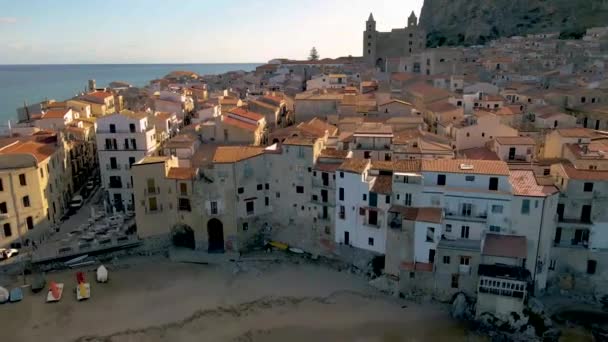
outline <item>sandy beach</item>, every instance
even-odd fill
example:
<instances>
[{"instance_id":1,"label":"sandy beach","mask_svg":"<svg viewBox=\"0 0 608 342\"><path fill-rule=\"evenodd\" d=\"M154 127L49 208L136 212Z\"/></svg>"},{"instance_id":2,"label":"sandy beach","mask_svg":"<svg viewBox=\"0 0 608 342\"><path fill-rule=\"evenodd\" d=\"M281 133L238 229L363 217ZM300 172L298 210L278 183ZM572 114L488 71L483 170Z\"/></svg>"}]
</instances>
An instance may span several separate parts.
<instances>
[{"instance_id":1,"label":"sandy beach","mask_svg":"<svg viewBox=\"0 0 608 342\"><path fill-rule=\"evenodd\" d=\"M241 264L240 271L233 265L219 266L172 263L163 258L155 257L151 260L137 259L125 266L111 267L110 282L106 284L95 284L93 272L87 272L87 279L92 283L92 299L77 303L72 289L75 283L75 270L47 274L47 279L66 283L64 297L59 303L49 304L44 302L46 293L32 294L27 288L22 303L0 305L0 321L3 327L2 341L278 341L439 341L444 340L459 341L483 340L450 318L446 310L435 304L418 304L386 296L372 289L362 277L313 264L285 262L278 263L260 262Z\"/></svg>"}]
</instances>

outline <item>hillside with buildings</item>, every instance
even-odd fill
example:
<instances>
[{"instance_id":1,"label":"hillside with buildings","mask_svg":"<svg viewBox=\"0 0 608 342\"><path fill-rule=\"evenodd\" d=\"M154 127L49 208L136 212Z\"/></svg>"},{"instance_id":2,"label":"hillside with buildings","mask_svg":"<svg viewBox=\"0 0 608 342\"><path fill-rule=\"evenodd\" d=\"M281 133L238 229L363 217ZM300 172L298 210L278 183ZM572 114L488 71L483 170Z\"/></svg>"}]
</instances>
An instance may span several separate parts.
<instances>
[{"instance_id":1,"label":"hillside with buildings","mask_svg":"<svg viewBox=\"0 0 608 342\"><path fill-rule=\"evenodd\" d=\"M587 28L604 25L608 20L608 0L554 0L548 1L532 0L425 0L421 13L420 25L427 30L429 46L452 45L468 45L483 44L496 38L537 33L559 32L567 36L581 36Z\"/></svg>"},{"instance_id":2,"label":"hillside with buildings","mask_svg":"<svg viewBox=\"0 0 608 342\"><path fill-rule=\"evenodd\" d=\"M137 245L139 255L185 251L199 263L226 262L273 250L312 263L326 262L364 276L387 292L406 298L427 298L446 303L462 303L459 315L502 327L514 334L510 340L556 340L550 313L531 304L550 297L600 310L602 302L608 302L608 51L608 27L587 28L582 39L563 40L556 33L497 38L482 46L426 48L423 42L427 32L412 11L399 28L379 33L373 14L361 19L362 57L309 60L274 59L250 72L241 71L201 76L187 71L175 72L137 88L122 84L99 87L92 79L86 92L62 101L49 100L33 105L0 141L0 247L24 248L36 265L101 253L106 249ZM99 202L86 219L55 230L73 210L71 199L91 178L100 179ZM482 5L466 14L492 17L504 11L519 16L522 10L508 6L495 12L497 1ZM427 0L423 16L434 6L443 4L448 18L469 8ZM486 30L464 20L465 41ZM552 10L559 19L560 9L539 1L538 18ZM58 230L64 235L55 246L41 239ZM44 242L49 247L30 250L27 240ZM226 298L245 291L229 288ZM124 216L134 228L121 224Z\"/></svg>"}]
</instances>

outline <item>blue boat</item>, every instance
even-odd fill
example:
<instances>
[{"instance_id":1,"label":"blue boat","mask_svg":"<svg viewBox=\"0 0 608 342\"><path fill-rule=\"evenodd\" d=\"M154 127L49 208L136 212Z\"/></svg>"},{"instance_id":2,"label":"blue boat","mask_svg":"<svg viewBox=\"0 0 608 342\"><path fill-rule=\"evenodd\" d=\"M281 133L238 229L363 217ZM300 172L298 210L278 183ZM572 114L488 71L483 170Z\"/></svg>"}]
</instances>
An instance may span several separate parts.
<instances>
[{"instance_id":1,"label":"blue boat","mask_svg":"<svg viewBox=\"0 0 608 342\"><path fill-rule=\"evenodd\" d=\"M10 297L9 301L12 303L13 302L17 302L22 300L23 298L23 293L21 288L12 288L10 292Z\"/></svg>"}]
</instances>

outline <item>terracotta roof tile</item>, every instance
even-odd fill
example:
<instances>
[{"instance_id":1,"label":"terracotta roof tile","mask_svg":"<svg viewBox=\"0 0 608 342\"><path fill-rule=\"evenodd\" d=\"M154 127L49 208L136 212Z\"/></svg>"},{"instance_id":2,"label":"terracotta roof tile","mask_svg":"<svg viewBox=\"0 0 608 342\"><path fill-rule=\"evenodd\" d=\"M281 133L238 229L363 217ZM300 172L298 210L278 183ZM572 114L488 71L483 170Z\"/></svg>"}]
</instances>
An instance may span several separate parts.
<instances>
[{"instance_id":1,"label":"terracotta roof tile","mask_svg":"<svg viewBox=\"0 0 608 342\"><path fill-rule=\"evenodd\" d=\"M327 172L334 172L340 167L341 163L318 162L317 162L314 166L313 169L318 171Z\"/></svg>"},{"instance_id":2,"label":"terracotta roof tile","mask_svg":"<svg viewBox=\"0 0 608 342\"><path fill-rule=\"evenodd\" d=\"M516 258L523 259L527 258L527 241L525 236L503 235L488 233L485 237L482 253L484 255L501 257Z\"/></svg>"},{"instance_id":3,"label":"terracotta roof tile","mask_svg":"<svg viewBox=\"0 0 608 342\"><path fill-rule=\"evenodd\" d=\"M577 169L573 166L569 164L561 164L561 166L565 172L568 177L572 179L585 180L589 180L608 181L608 171L594 170L581 169Z\"/></svg>"},{"instance_id":4,"label":"terracotta roof tile","mask_svg":"<svg viewBox=\"0 0 608 342\"><path fill-rule=\"evenodd\" d=\"M251 158L260 155L264 153L264 147L244 146L219 146L215 151L213 159L213 163L232 163Z\"/></svg>"},{"instance_id":5,"label":"terracotta roof tile","mask_svg":"<svg viewBox=\"0 0 608 342\"><path fill-rule=\"evenodd\" d=\"M512 186L512 190L513 194L519 196L540 197L544 197L556 193L558 190L554 185L539 185L533 171L519 170L512 170L510 173L509 180Z\"/></svg>"},{"instance_id":6,"label":"terracotta roof tile","mask_svg":"<svg viewBox=\"0 0 608 342\"><path fill-rule=\"evenodd\" d=\"M436 160L422 160L422 171L433 172L461 173L466 174L477 174L500 175L509 176L509 169L506 163L502 161L474 160L468 159L438 159Z\"/></svg>"},{"instance_id":7,"label":"terracotta roof tile","mask_svg":"<svg viewBox=\"0 0 608 342\"><path fill-rule=\"evenodd\" d=\"M55 108L57 109L52 109L48 110L42 115L42 119L44 119L51 118L49 119L58 118L63 118L67 114L70 109L66 108Z\"/></svg>"},{"instance_id":8,"label":"terracotta roof tile","mask_svg":"<svg viewBox=\"0 0 608 342\"><path fill-rule=\"evenodd\" d=\"M388 211L391 212L400 213L405 220L426 222L433 223L441 223L443 216L443 212L441 208L428 207L407 207L399 205L392 205Z\"/></svg>"},{"instance_id":9,"label":"terracotta roof tile","mask_svg":"<svg viewBox=\"0 0 608 342\"><path fill-rule=\"evenodd\" d=\"M300 136L293 136L285 139L282 144L285 145L309 146L314 146L314 145L317 140L318 139L314 137Z\"/></svg>"},{"instance_id":10,"label":"terracotta roof tile","mask_svg":"<svg viewBox=\"0 0 608 342\"><path fill-rule=\"evenodd\" d=\"M264 115L251 111L241 107L237 107L228 111L228 114L230 114L243 117L251 120L258 121L264 118Z\"/></svg>"},{"instance_id":11,"label":"terracotta roof tile","mask_svg":"<svg viewBox=\"0 0 608 342\"><path fill-rule=\"evenodd\" d=\"M222 123L228 125L244 129L249 131L253 131L257 130L258 126L254 124L250 124L250 123L229 117L225 116L222 120Z\"/></svg>"},{"instance_id":12,"label":"terracotta roof tile","mask_svg":"<svg viewBox=\"0 0 608 342\"><path fill-rule=\"evenodd\" d=\"M55 153L56 149L54 144L47 144L41 143L34 141L21 141L17 140L16 142L10 143L4 147L0 148L0 155L7 154L28 154L34 157L37 161L39 163L47 159Z\"/></svg>"},{"instance_id":13,"label":"terracotta roof tile","mask_svg":"<svg viewBox=\"0 0 608 342\"><path fill-rule=\"evenodd\" d=\"M320 151L319 157L332 158L346 158L348 155L349 151L343 150L331 149L327 149L327 148Z\"/></svg>"},{"instance_id":14,"label":"terracotta roof tile","mask_svg":"<svg viewBox=\"0 0 608 342\"><path fill-rule=\"evenodd\" d=\"M464 158L478 160L494 160L498 161L500 159L496 153L485 147L476 147L468 149L458 151Z\"/></svg>"},{"instance_id":15,"label":"terracotta roof tile","mask_svg":"<svg viewBox=\"0 0 608 342\"><path fill-rule=\"evenodd\" d=\"M495 139L499 144L506 145L535 145L535 142L533 138L527 137L526 137L505 136L501 137L495 137Z\"/></svg>"},{"instance_id":16,"label":"terracotta roof tile","mask_svg":"<svg viewBox=\"0 0 608 342\"><path fill-rule=\"evenodd\" d=\"M170 168L168 173L167 178L171 179L186 180L190 180L195 178L196 174L196 169L189 167L173 167L171 168Z\"/></svg>"},{"instance_id":17,"label":"terracotta roof tile","mask_svg":"<svg viewBox=\"0 0 608 342\"><path fill-rule=\"evenodd\" d=\"M380 176L376 176L374 182L370 191L373 192L381 194L391 194L392 190L392 177L388 175L378 175Z\"/></svg>"},{"instance_id":18,"label":"terracotta roof tile","mask_svg":"<svg viewBox=\"0 0 608 342\"><path fill-rule=\"evenodd\" d=\"M363 173L370 163L370 160L366 159L350 158L352 159L347 159L342 163L338 169L338 170L355 173Z\"/></svg>"},{"instance_id":19,"label":"terracotta roof tile","mask_svg":"<svg viewBox=\"0 0 608 342\"><path fill-rule=\"evenodd\" d=\"M563 137L579 138L590 138L594 136L595 136L595 134L593 130L585 128L563 128L561 129L556 129L557 133Z\"/></svg>"}]
</instances>

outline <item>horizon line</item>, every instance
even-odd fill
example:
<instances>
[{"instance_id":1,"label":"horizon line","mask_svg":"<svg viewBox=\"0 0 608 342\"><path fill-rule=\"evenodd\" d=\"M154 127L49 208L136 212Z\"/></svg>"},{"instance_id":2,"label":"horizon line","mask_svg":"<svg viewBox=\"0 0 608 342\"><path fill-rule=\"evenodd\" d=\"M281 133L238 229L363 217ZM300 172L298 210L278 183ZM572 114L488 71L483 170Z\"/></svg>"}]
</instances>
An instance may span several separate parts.
<instances>
[{"instance_id":1,"label":"horizon line","mask_svg":"<svg viewBox=\"0 0 608 342\"><path fill-rule=\"evenodd\" d=\"M184 62L174 63L170 62L148 63L142 63L0 63L0 66L16 66L49 65L111 65L186 65L209 64L215 64L219 65L224 64L265 64L268 62Z\"/></svg>"}]
</instances>

